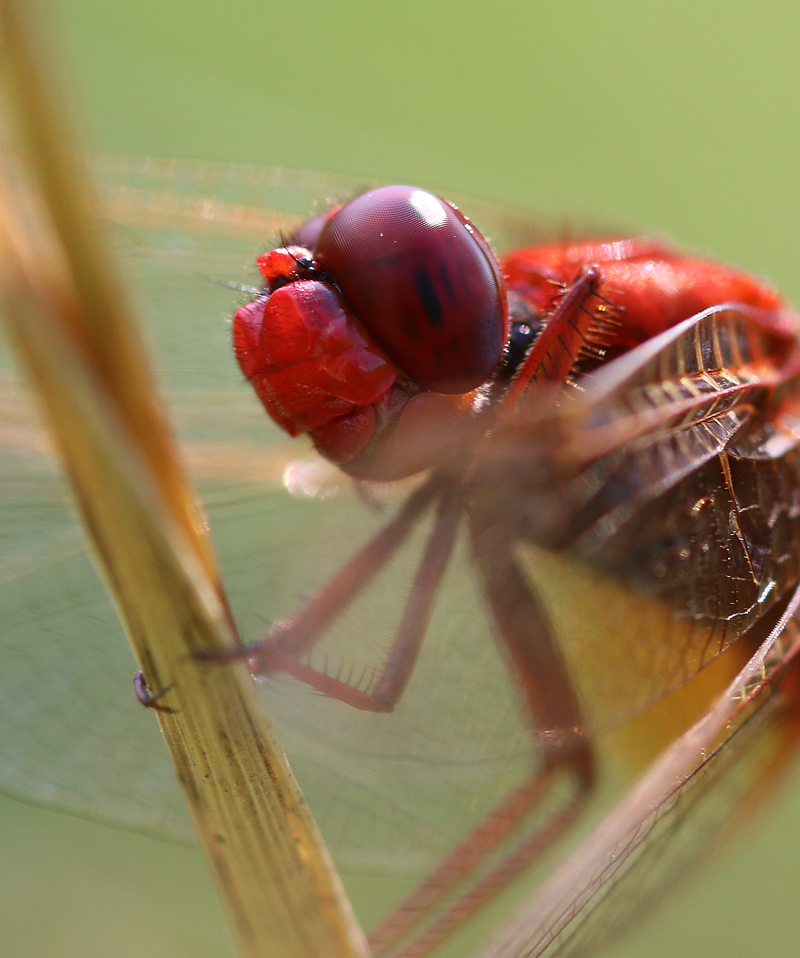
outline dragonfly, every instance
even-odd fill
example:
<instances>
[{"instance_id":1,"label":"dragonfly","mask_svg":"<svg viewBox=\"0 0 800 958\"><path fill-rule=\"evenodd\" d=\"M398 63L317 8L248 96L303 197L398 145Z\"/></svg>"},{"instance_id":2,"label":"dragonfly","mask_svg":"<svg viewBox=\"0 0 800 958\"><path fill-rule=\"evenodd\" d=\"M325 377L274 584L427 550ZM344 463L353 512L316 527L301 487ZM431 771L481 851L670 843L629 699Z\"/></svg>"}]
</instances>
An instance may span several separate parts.
<instances>
[{"instance_id":1,"label":"dragonfly","mask_svg":"<svg viewBox=\"0 0 800 958\"><path fill-rule=\"evenodd\" d=\"M324 228L338 200L363 194L366 184L246 168L105 158L95 170L148 331L187 461L203 497L237 620L246 641L272 636L246 653L260 662L269 710L338 865L345 872L399 875L412 893L390 902L372 938L376 953L414 955L434 949L512 880L506 912L542 880L536 864L584 813L589 797L607 787L603 756L626 736L646 741L646 759L676 738L641 786L650 801L625 800L492 946L491 954L570 954L625 922L631 875L655 875L635 896L647 902L696 846L679 838L684 821L723 822L759 793L754 782L777 778L793 747L797 489L794 315L773 291L720 266L720 295L633 342L621 342L626 317L614 297L626 284L613 263L698 262L655 246L556 242L526 217L474 202L468 208L496 249L539 249L538 260L512 253L503 271L537 276L543 304L538 311L511 287L512 351L502 327L505 374L479 371L468 413L445 430L455 444L423 465L381 474L388 456L338 469L269 424L232 359L227 321L235 306L228 281L245 275L254 291L252 266L270 234L291 251L273 287L328 278L323 266L297 251L310 211ZM123 644L107 640L119 629L70 515L55 463L8 363L4 367L2 604L5 622L0 787L9 794L158 834L188 835L189 827L156 733L120 694L131 668ZM434 588L422 588L426 621L393 699L376 697L393 632L445 528ZM356 542L356 563L401 526L402 547L388 549L332 612L327 583L340 581ZM538 385L518 378L554 314L566 324L544 354L552 368ZM518 664L531 622L556 637L544 684L538 663ZM326 621L302 647L286 644L287 624L322 604ZM580 251L565 273L543 270L542 248ZM351 455L330 433L313 438L331 458ZM679 735L697 718L695 750ZM466 507L473 545L455 522ZM248 319L264 309L244 301L238 313ZM498 620L519 620L497 643ZM423 393L404 379L405 398Z\"/></svg>"}]
</instances>

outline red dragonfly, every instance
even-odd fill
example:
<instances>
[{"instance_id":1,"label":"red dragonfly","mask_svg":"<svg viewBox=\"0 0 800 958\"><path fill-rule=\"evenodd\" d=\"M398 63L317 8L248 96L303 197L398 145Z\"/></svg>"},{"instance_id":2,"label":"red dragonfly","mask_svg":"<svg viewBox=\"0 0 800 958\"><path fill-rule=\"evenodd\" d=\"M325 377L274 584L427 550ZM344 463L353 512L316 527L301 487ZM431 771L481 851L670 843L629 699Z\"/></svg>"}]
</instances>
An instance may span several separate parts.
<instances>
[{"instance_id":1,"label":"red dragonfly","mask_svg":"<svg viewBox=\"0 0 800 958\"><path fill-rule=\"evenodd\" d=\"M262 645L247 651L266 670L270 712L338 864L347 872L393 871L419 887L372 932L376 952L424 955L517 876L521 889L542 879L534 866L581 815L605 774L605 743L616 728L646 740L645 759L675 738L646 778L539 891L490 947L492 955L570 954L626 923L633 901L644 905L701 845L681 840L681 824L699 820L708 832L761 792L791 754L797 713L793 669L797 580L796 326L794 314L773 290L751 277L641 239L592 240L523 247L498 263L477 229L448 203L420 190L407 191L404 202L429 232L413 283L401 274L393 289L418 291L412 317L427 333L411 337L403 320L381 325L397 303L381 281L376 320L362 310L364 276L340 274L338 227L359 208L349 203L298 229L298 219L262 216L257 204L297 212L332 186L234 169L227 194L196 200L215 169L108 163L102 173L116 184L111 206L127 224L121 242L134 258L177 418L205 498L235 608L246 635L257 635L265 615L283 616ZM110 748L92 716L114 715L119 683L90 672L81 688L80 651L61 642L65 634L92 636L95 669L108 653L112 616L65 516L54 514L54 478L10 391L3 496L10 531L2 581L4 633L2 782L7 791L135 826L175 830L156 740L126 744L125 717ZM204 284L186 269L224 278L234 277L252 247L231 237L263 235L281 229L286 242L260 259L269 288L239 311L239 348L250 378L288 432L305 432L355 485L324 472L321 494L339 489L336 500L292 498L264 482L292 462L291 442L258 449L266 434L222 350L230 290ZM264 355L259 327L269 315L290 358ZM446 310L447 269L468 278L467 303ZM496 238L503 229L524 241L526 225L475 207ZM438 219L459 238L439 269ZM291 489L309 489L309 468L293 464L287 475ZM351 259L376 271L376 248L367 246ZM49 690L31 719L30 689ZM109 676L129 669L122 644ZM298 678L325 693L304 696ZM468 337L450 335L466 315ZM323 583L304 606L301 593Z\"/></svg>"},{"instance_id":2,"label":"red dragonfly","mask_svg":"<svg viewBox=\"0 0 800 958\"><path fill-rule=\"evenodd\" d=\"M683 685L736 641L770 655L777 622L782 653L793 630L800 569L800 472L797 382L800 365L799 318L770 286L728 266L692 257L645 238L608 238L519 249L497 262L482 235L457 207L422 189L398 186L375 189L306 223L282 246L259 257L265 292L235 314L234 339L239 364L272 418L292 436L308 433L320 453L358 481L387 482L425 471L425 477L390 519L307 604L245 653L262 672L282 671L359 710L392 712L411 681L460 523L465 520L482 591L536 747L530 776L498 803L417 889L369 935L375 954L425 955L547 849L578 818L596 781L595 729L637 714ZM582 687L524 550L544 550L557 564L611 580L629 594L632 610L617 624L614 640L637 665L637 681L619 696L614 675L595 675L592 690ZM355 682L310 664L307 657L333 623L387 565L426 511L434 512L432 526L390 647L378 667ZM572 787L533 827L521 828L547 801L559 776ZM754 700L760 686L751 682L741 700ZM784 696L793 702L794 681L785 680ZM622 841L634 828L623 819Z\"/></svg>"}]
</instances>

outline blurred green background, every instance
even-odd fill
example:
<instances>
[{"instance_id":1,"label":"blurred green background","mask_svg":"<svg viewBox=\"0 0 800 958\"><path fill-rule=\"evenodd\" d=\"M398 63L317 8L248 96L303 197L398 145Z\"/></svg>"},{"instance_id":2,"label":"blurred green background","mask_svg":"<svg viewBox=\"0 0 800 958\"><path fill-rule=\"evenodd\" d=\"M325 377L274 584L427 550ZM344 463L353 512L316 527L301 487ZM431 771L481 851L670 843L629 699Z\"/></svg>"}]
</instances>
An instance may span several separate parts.
<instances>
[{"instance_id":1,"label":"blurred green background","mask_svg":"<svg viewBox=\"0 0 800 958\"><path fill-rule=\"evenodd\" d=\"M95 150L318 168L471 193L551 215L654 232L769 276L795 301L800 301L800 279L796 267L800 205L796 167L800 143L800 9L793 3L652 2L562 3L372 2L282 4L250 1L62 0L51 8L51 26L81 109L87 142ZM179 958L234 954L199 853L0 799L0 951L17 956L133 957L148 949ZM800 872L800 779L796 776L766 818L642 928L609 953L617 957L797 955Z\"/></svg>"}]
</instances>

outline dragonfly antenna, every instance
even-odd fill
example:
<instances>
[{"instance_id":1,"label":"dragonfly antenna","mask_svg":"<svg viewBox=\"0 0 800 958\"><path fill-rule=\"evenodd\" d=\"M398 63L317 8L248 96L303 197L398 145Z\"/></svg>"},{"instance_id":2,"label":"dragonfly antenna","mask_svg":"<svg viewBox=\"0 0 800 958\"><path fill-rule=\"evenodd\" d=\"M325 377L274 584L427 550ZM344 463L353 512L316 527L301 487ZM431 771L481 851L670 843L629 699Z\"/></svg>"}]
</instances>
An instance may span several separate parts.
<instances>
[{"instance_id":1,"label":"dragonfly antenna","mask_svg":"<svg viewBox=\"0 0 800 958\"><path fill-rule=\"evenodd\" d=\"M211 284L220 286L257 296L265 294L265 289L243 284L239 284L231 281L221 280L210 277L200 273L195 273L198 277Z\"/></svg>"}]
</instances>

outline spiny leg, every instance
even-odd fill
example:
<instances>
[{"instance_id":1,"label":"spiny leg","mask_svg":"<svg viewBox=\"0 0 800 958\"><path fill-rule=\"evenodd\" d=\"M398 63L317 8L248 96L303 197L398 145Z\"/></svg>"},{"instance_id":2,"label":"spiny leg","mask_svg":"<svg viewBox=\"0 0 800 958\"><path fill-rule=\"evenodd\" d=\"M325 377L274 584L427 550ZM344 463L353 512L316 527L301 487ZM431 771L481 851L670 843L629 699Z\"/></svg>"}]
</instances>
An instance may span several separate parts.
<instances>
[{"instance_id":1,"label":"spiny leg","mask_svg":"<svg viewBox=\"0 0 800 958\"><path fill-rule=\"evenodd\" d=\"M588 789L580 785L574 796L512 851L502 858L497 866L481 877L450 906L441 913L404 947L392 952L393 958L424 958L490 901L512 881L529 868L556 842L567 833L584 809L590 793ZM537 780L533 777L530 781L531 793L537 790ZM375 947L373 951L377 958L385 953ZM369 934L368 941L373 945L373 937ZM537 796L543 798L546 788ZM532 810L536 803L531 803Z\"/></svg>"},{"instance_id":2,"label":"spiny leg","mask_svg":"<svg viewBox=\"0 0 800 958\"><path fill-rule=\"evenodd\" d=\"M501 418L518 405L521 398L533 388L557 388L564 384L573 371L582 351L587 345L592 334L597 332L603 321L586 309L585 304L592 297L603 282L602 272L595 266L588 266L567 289L519 368L503 401Z\"/></svg>"},{"instance_id":3,"label":"spiny leg","mask_svg":"<svg viewBox=\"0 0 800 958\"><path fill-rule=\"evenodd\" d=\"M470 480L494 434L496 427L505 428L526 399L539 398L539 409L527 409L535 415L546 412L572 374L585 351L605 338L614 322L608 315L598 316L587 309L586 304L593 296L605 301L598 291L603 282L603 273L595 266L588 266L565 291L508 385L502 377L495 379L488 392L489 401L478 421L486 426L482 434L477 430L472 456L465 473L465 481Z\"/></svg>"},{"instance_id":4,"label":"spiny leg","mask_svg":"<svg viewBox=\"0 0 800 958\"><path fill-rule=\"evenodd\" d=\"M380 572L401 546L424 511L441 491L442 477L434 473L417 489L409 495L394 517L375 534L292 619L276 624L271 633L254 645L211 654L198 653L197 658L213 660L242 659L262 660L268 668L283 668L281 664L272 664L272 658L278 656L296 658L309 650L321 639L325 632L355 598Z\"/></svg>"},{"instance_id":5,"label":"spiny leg","mask_svg":"<svg viewBox=\"0 0 800 958\"><path fill-rule=\"evenodd\" d=\"M425 920L434 909L493 854L547 795L559 768L551 763L537 771L493 809L481 822L392 913L368 934L368 941L375 957L387 954ZM465 892L396 954L404 957L425 955L466 920L509 881L526 868L569 827L580 808L585 791L581 788L575 800L539 828L497 866Z\"/></svg>"},{"instance_id":6,"label":"spiny leg","mask_svg":"<svg viewBox=\"0 0 800 958\"><path fill-rule=\"evenodd\" d=\"M269 636L270 647L256 646L258 660L272 670L280 670L292 675L320 692L360 709L378 712L390 712L401 696L411 676L430 618L438 589L453 549L459 518L463 510L461 490L457 487L441 493L435 523L416 573L400 624L392 642L387 659L372 691L364 691L336 677L328 675L297 659L294 645L286 652L281 634ZM391 537L383 535L394 523L393 519L352 562L359 565L361 575L355 576L348 570L349 586L358 578L362 589L377 571L364 562L365 553L376 563L382 559L384 563L403 541L394 533ZM317 612L317 625L323 621L326 626L334 620L329 606ZM388 557L384 551L378 558L370 548L377 540L385 550L387 541L392 547ZM415 510L405 510L405 521L416 519L422 506L415 502ZM330 590L330 584L311 603L316 604ZM299 645L300 653L306 650L307 645ZM336 615L344 609L346 603L339 606ZM333 583L344 577L339 573ZM338 592L337 598L341 599L343 590ZM357 589L349 597L354 599Z\"/></svg>"},{"instance_id":7,"label":"spiny leg","mask_svg":"<svg viewBox=\"0 0 800 958\"><path fill-rule=\"evenodd\" d=\"M375 687L374 698L389 709L393 708L405 689L410 678L425 634L430 620L437 592L453 550L459 519L464 508L461 489L446 492L441 498L435 525L418 568L410 594L405 606L402 619L380 677Z\"/></svg>"}]
</instances>

